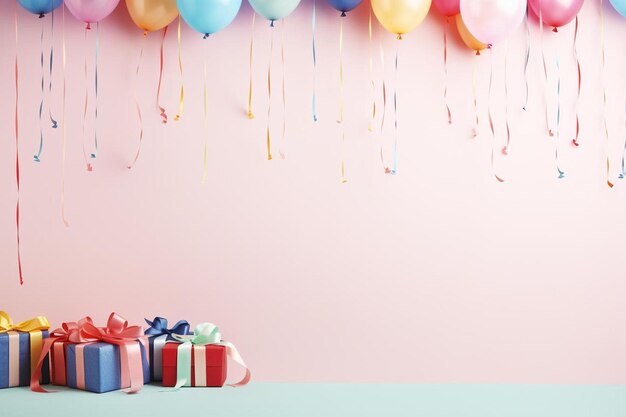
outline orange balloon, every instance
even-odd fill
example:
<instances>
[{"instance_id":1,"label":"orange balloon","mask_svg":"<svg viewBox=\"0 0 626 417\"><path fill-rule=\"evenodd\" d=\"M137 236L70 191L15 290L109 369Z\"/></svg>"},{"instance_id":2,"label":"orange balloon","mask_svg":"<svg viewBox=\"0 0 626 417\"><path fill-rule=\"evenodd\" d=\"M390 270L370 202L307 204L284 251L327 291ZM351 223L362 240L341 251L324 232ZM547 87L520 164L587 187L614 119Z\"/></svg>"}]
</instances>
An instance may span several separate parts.
<instances>
[{"instance_id":1,"label":"orange balloon","mask_svg":"<svg viewBox=\"0 0 626 417\"><path fill-rule=\"evenodd\" d=\"M178 9L176 4L176 0L126 0L126 4L130 15L134 23L140 28L145 31L157 31L169 25L178 15Z\"/></svg>"},{"instance_id":2,"label":"orange balloon","mask_svg":"<svg viewBox=\"0 0 626 417\"><path fill-rule=\"evenodd\" d=\"M461 38L466 45L471 49L475 51L479 55L481 51L487 48L489 46L486 44L481 42L477 39L470 33L462 19L461 15L457 13L456 20L457 28Z\"/></svg>"}]
</instances>

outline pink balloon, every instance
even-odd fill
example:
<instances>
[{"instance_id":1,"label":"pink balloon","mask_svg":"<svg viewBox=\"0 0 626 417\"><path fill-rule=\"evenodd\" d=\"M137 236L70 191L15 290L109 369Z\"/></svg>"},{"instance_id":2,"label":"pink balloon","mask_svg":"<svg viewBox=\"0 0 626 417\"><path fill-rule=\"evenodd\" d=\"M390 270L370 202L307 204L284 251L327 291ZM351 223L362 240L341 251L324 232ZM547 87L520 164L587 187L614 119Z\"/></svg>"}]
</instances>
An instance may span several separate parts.
<instances>
[{"instance_id":1,"label":"pink balloon","mask_svg":"<svg viewBox=\"0 0 626 417\"><path fill-rule=\"evenodd\" d=\"M522 22L526 12L527 4L527 0L460 0L460 12L464 23L472 35L480 41L486 44L491 45L499 42L503 40L516 30Z\"/></svg>"},{"instance_id":2,"label":"pink balloon","mask_svg":"<svg viewBox=\"0 0 626 417\"><path fill-rule=\"evenodd\" d=\"M565 25L574 19L580 10L583 4L583 0L529 0L530 8L537 17L541 17L544 23L555 28L560 27Z\"/></svg>"},{"instance_id":3,"label":"pink balloon","mask_svg":"<svg viewBox=\"0 0 626 417\"><path fill-rule=\"evenodd\" d=\"M65 4L73 16L86 23L95 23L105 18L114 11L120 0L65 0Z\"/></svg>"},{"instance_id":4,"label":"pink balloon","mask_svg":"<svg viewBox=\"0 0 626 417\"><path fill-rule=\"evenodd\" d=\"M447 17L455 16L460 13L460 0L433 0L434 5L441 14Z\"/></svg>"}]
</instances>

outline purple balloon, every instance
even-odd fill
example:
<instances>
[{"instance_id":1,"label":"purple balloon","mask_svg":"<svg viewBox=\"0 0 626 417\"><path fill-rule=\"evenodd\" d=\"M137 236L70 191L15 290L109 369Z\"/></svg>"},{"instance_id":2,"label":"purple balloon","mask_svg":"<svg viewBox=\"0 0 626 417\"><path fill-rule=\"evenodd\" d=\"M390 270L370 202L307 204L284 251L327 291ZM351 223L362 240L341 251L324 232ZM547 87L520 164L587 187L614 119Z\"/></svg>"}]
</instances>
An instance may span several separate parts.
<instances>
[{"instance_id":1,"label":"purple balloon","mask_svg":"<svg viewBox=\"0 0 626 417\"><path fill-rule=\"evenodd\" d=\"M347 12L351 11L359 5L363 0L329 0L330 5L334 8L341 12L342 12L341 16L345 16Z\"/></svg>"},{"instance_id":2,"label":"purple balloon","mask_svg":"<svg viewBox=\"0 0 626 417\"><path fill-rule=\"evenodd\" d=\"M82 22L89 23L95 23L105 18L114 11L120 0L65 0L65 4L72 15Z\"/></svg>"},{"instance_id":3,"label":"purple balloon","mask_svg":"<svg viewBox=\"0 0 626 417\"><path fill-rule=\"evenodd\" d=\"M460 13L460 0L433 0L434 5L441 14L447 17L455 16Z\"/></svg>"}]
</instances>

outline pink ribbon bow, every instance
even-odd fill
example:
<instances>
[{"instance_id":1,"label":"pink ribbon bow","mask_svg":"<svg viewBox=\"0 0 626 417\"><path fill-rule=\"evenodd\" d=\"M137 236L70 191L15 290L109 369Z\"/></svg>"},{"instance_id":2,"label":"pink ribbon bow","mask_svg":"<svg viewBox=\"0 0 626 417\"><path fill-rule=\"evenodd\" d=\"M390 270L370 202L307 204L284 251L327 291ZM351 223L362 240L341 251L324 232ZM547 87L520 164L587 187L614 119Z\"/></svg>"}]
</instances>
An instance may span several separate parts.
<instances>
[{"instance_id":1,"label":"pink ribbon bow","mask_svg":"<svg viewBox=\"0 0 626 417\"><path fill-rule=\"evenodd\" d=\"M78 344L104 342L119 346L121 367L121 388L131 387L125 392L136 393L143 387L143 369L140 343L147 349L147 340L143 334L143 328L139 326L129 326L128 321L116 313L111 313L105 327L96 327L90 317L86 317L77 322L63 323L62 328L56 330L51 333L49 338L45 340L41 355L36 369L31 378L30 386L32 391L46 392L39 384L42 363L54 342L67 342Z\"/></svg>"}]
</instances>

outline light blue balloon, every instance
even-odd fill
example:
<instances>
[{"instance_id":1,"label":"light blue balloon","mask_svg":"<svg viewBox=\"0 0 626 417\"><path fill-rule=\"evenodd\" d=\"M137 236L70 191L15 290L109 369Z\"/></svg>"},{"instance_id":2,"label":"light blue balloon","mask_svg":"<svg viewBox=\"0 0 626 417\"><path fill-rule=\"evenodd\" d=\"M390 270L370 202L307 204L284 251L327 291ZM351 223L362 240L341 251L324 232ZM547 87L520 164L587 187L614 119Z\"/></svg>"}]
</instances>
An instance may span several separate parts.
<instances>
[{"instance_id":1,"label":"light blue balloon","mask_svg":"<svg viewBox=\"0 0 626 417\"><path fill-rule=\"evenodd\" d=\"M610 0L610 2L613 6L622 16L626 17L626 0Z\"/></svg>"},{"instance_id":2,"label":"light blue balloon","mask_svg":"<svg viewBox=\"0 0 626 417\"><path fill-rule=\"evenodd\" d=\"M32 13L42 16L52 11L57 8L62 4L63 0L18 0L18 2L23 8Z\"/></svg>"},{"instance_id":3,"label":"light blue balloon","mask_svg":"<svg viewBox=\"0 0 626 417\"><path fill-rule=\"evenodd\" d=\"M249 0L250 4L255 11L262 16L271 21L279 20L286 17L293 12L300 2L300 0Z\"/></svg>"},{"instance_id":4,"label":"light blue balloon","mask_svg":"<svg viewBox=\"0 0 626 417\"><path fill-rule=\"evenodd\" d=\"M346 16L346 13L352 10L358 6L363 0L329 0L329 2L333 8L337 9L338 11L342 12L341 16Z\"/></svg>"},{"instance_id":5,"label":"light blue balloon","mask_svg":"<svg viewBox=\"0 0 626 417\"><path fill-rule=\"evenodd\" d=\"M184 20L190 27L206 36L213 34L225 28L234 20L240 9L242 0L177 0L177 6L180 14Z\"/></svg>"}]
</instances>

